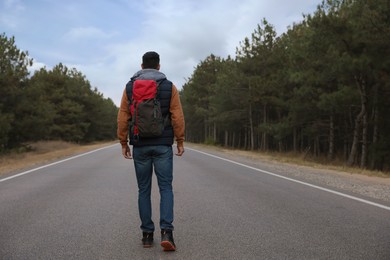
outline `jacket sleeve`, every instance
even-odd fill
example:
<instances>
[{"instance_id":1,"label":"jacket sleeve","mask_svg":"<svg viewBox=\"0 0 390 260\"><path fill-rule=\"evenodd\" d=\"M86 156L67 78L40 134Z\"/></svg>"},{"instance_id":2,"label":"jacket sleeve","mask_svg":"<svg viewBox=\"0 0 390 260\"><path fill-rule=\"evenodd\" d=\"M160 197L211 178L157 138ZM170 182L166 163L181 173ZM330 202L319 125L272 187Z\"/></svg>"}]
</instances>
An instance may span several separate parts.
<instances>
[{"instance_id":1,"label":"jacket sleeve","mask_svg":"<svg viewBox=\"0 0 390 260\"><path fill-rule=\"evenodd\" d=\"M125 89L122 96L120 107L118 112L117 121L117 136L122 146L123 147L127 146L128 140L128 132L129 122L131 119L131 115L129 109L127 94Z\"/></svg>"},{"instance_id":2,"label":"jacket sleeve","mask_svg":"<svg viewBox=\"0 0 390 260\"><path fill-rule=\"evenodd\" d=\"M170 105L171 120L175 137L177 144L177 146L182 147L184 146L185 132L185 125L184 116L181 104L180 99L179 93L174 85L172 85L172 93Z\"/></svg>"}]
</instances>

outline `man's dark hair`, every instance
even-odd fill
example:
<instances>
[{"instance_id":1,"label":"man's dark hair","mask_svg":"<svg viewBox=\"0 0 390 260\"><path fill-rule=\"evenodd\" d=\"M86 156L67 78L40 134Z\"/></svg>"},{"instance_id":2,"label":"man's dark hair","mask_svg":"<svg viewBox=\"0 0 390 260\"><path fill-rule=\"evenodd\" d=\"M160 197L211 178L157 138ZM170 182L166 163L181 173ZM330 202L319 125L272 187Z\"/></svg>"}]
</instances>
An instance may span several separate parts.
<instances>
[{"instance_id":1,"label":"man's dark hair","mask_svg":"<svg viewBox=\"0 0 390 260\"><path fill-rule=\"evenodd\" d=\"M160 62L159 54L153 51L151 51L145 53L142 58L143 66L144 69L157 69L158 66Z\"/></svg>"}]
</instances>

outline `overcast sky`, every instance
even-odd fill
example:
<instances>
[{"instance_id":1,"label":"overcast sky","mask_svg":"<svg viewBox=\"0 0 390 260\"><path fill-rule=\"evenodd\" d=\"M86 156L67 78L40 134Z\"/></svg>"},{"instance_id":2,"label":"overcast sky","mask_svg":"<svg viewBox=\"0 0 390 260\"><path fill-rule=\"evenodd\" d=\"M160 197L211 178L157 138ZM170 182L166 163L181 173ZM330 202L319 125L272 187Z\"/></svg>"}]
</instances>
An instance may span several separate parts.
<instances>
[{"instance_id":1,"label":"overcast sky","mask_svg":"<svg viewBox=\"0 0 390 260\"><path fill-rule=\"evenodd\" d=\"M5 33L7 37L15 36L16 44L19 49L28 51L30 56L34 61L34 68L45 66L50 69L61 62L70 68L75 68L83 73L91 83L92 87L97 87L99 91L119 105L124 86L132 75L139 70L143 53L152 50L157 51L160 55L161 70L179 89L191 75L196 65L212 53L220 57L235 56L235 49L245 37L249 37L264 17L274 26L278 35L286 31L288 26L303 19L302 14L313 13L322 0L65 0L0 0L0 33Z\"/></svg>"}]
</instances>

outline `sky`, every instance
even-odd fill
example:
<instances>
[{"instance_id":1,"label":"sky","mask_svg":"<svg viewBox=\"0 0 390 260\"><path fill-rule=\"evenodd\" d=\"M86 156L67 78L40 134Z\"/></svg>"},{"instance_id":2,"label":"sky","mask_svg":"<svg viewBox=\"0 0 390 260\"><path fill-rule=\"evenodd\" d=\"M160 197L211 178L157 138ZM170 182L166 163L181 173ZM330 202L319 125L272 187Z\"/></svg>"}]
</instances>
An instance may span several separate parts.
<instances>
[{"instance_id":1,"label":"sky","mask_svg":"<svg viewBox=\"0 0 390 260\"><path fill-rule=\"evenodd\" d=\"M14 36L16 45L19 49L28 52L34 63L30 70L32 75L34 70L45 67L49 70L61 62L69 68L75 68L86 76L93 88L97 88L106 98L111 98L118 107L124 87L133 74L141 69L142 55L148 51L157 51L160 55L161 71L180 89L191 76L196 66L211 54L225 58L229 55L235 57L236 49L245 38L249 38L263 18L273 25L278 35L286 31L288 27L303 20L303 14L313 13L322 0L65 0L0 0L0 34L4 33L8 37Z\"/></svg>"}]
</instances>

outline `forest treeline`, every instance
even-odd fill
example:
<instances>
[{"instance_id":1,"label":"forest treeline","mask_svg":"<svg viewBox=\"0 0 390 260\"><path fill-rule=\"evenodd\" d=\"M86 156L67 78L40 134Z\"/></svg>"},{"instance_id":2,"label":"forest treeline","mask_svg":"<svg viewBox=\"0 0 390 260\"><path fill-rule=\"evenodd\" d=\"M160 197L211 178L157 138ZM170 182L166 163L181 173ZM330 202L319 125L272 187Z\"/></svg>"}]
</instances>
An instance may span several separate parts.
<instances>
[{"instance_id":1,"label":"forest treeline","mask_svg":"<svg viewBox=\"0 0 390 260\"><path fill-rule=\"evenodd\" d=\"M291 25L285 33L277 36L273 26L266 20L262 20L251 36L243 40L237 49L235 58L223 58L211 55L199 63L181 91L182 102L186 118L186 137L187 141L212 143L234 148L269 151L290 152L292 151L306 155L344 161L346 165L388 171L390 166L390 2L386 0L329 0L323 2L313 14L304 15L301 22Z\"/></svg>"},{"instance_id":2,"label":"forest treeline","mask_svg":"<svg viewBox=\"0 0 390 260\"><path fill-rule=\"evenodd\" d=\"M43 68L29 76L28 68L33 65L33 60L28 56L28 52L19 50L16 45L14 36L9 38L3 32L0 36L0 152L6 152L28 142L44 140L61 140L79 143L114 139L116 135L116 117L118 109L110 98L105 98L97 89L93 89L85 76L74 68L70 69L60 63L50 70Z\"/></svg>"}]
</instances>

